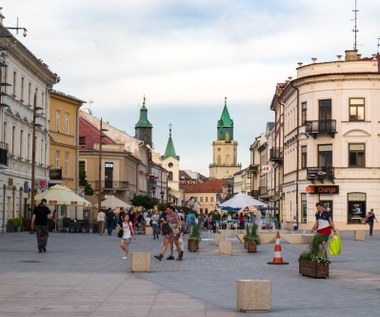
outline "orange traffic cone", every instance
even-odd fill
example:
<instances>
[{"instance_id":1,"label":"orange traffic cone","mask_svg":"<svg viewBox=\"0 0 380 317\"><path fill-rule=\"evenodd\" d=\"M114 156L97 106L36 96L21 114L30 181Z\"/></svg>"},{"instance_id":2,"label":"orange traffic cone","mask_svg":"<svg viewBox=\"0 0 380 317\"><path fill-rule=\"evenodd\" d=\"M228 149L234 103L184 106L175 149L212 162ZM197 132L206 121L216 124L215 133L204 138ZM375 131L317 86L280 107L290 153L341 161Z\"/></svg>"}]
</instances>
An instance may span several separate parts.
<instances>
[{"instance_id":1,"label":"orange traffic cone","mask_svg":"<svg viewBox=\"0 0 380 317\"><path fill-rule=\"evenodd\" d=\"M272 262L268 262L267 264L289 264L288 262L284 262L282 258L281 252L280 235L279 231L277 231L276 236L276 238L274 250L274 256Z\"/></svg>"}]
</instances>

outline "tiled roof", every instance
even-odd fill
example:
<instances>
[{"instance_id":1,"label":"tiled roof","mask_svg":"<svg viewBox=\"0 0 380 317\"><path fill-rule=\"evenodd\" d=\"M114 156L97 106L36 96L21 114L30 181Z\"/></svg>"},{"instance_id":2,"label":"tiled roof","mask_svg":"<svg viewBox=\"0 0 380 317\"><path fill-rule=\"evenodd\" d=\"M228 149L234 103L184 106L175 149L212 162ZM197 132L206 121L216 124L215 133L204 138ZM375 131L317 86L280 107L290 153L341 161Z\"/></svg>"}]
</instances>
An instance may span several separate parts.
<instances>
[{"instance_id":1,"label":"tiled roof","mask_svg":"<svg viewBox=\"0 0 380 317\"><path fill-rule=\"evenodd\" d=\"M85 144L85 148L88 149L94 149L94 144L99 142L100 133L99 128L97 128L81 117L79 119L79 135L80 141L84 136ZM102 143L103 144L117 144L111 138L103 134ZM84 148L83 144L79 144Z\"/></svg>"},{"instance_id":2,"label":"tiled roof","mask_svg":"<svg viewBox=\"0 0 380 317\"><path fill-rule=\"evenodd\" d=\"M180 184L181 189L185 190L186 193L219 193L223 192L223 186L225 182L225 180L221 179L209 179L200 184Z\"/></svg>"}]
</instances>

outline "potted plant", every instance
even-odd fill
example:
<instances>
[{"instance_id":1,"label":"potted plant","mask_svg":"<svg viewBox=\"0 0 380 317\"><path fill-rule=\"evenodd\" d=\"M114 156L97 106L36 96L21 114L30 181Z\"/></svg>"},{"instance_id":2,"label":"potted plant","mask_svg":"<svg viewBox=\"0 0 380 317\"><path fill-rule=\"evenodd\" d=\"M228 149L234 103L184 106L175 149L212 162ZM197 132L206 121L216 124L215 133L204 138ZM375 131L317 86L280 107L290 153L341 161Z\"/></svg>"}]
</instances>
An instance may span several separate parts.
<instances>
[{"instance_id":1,"label":"potted plant","mask_svg":"<svg viewBox=\"0 0 380 317\"><path fill-rule=\"evenodd\" d=\"M193 252L194 252L198 251L199 247L199 243L201 240L201 229L200 224L194 223L193 225L192 223L192 228L188 238L188 251Z\"/></svg>"},{"instance_id":2,"label":"potted plant","mask_svg":"<svg viewBox=\"0 0 380 317\"><path fill-rule=\"evenodd\" d=\"M21 226L22 222L21 218L9 218L7 224L7 232L17 232Z\"/></svg>"},{"instance_id":3,"label":"potted plant","mask_svg":"<svg viewBox=\"0 0 380 317\"><path fill-rule=\"evenodd\" d=\"M317 278L325 278L329 276L329 265L330 261L327 256L327 252L326 248L327 244L323 235L316 234L313 238L307 250L302 252L299 257L299 273L306 276Z\"/></svg>"},{"instance_id":4,"label":"potted plant","mask_svg":"<svg viewBox=\"0 0 380 317\"><path fill-rule=\"evenodd\" d=\"M248 253L256 253L257 249L257 245L260 244L260 241L258 233L258 227L256 223L251 224L253 225L247 225L246 228L247 233L246 235L247 247Z\"/></svg>"}]
</instances>

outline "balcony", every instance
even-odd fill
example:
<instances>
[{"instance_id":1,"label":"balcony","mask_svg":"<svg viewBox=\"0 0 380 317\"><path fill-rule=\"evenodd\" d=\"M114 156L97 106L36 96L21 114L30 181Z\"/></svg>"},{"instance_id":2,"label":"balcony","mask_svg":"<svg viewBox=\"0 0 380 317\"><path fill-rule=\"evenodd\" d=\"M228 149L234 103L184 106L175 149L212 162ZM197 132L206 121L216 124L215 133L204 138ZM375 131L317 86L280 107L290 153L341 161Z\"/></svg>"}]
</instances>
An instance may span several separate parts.
<instances>
[{"instance_id":1,"label":"balcony","mask_svg":"<svg viewBox=\"0 0 380 317\"><path fill-rule=\"evenodd\" d=\"M260 195L260 191L258 190L252 190L250 193L250 194L253 198L258 199Z\"/></svg>"},{"instance_id":2,"label":"balcony","mask_svg":"<svg viewBox=\"0 0 380 317\"><path fill-rule=\"evenodd\" d=\"M127 181L118 181L106 180L101 182L101 188L104 190L110 190L125 191L129 189L129 182ZM98 190L99 188L99 181L95 181L95 190Z\"/></svg>"},{"instance_id":3,"label":"balcony","mask_svg":"<svg viewBox=\"0 0 380 317\"><path fill-rule=\"evenodd\" d=\"M262 196L266 196L268 193L268 187L266 186L259 186L259 195Z\"/></svg>"},{"instance_id":4,"label":"balcony","mask_svg":"<svg viewBox=\"0 0 380 317\"><path fill-rule=\"evenodd\" d=\"M6 168L8 165L8 144L3 142L0 142L0 168Z\"/></svg>"},{"instance_id":5,"label":"balcony","mask_svg":"<svg viewBox=\"0 0 380 317\"><path fill-rule=\"evenodd\" d=\"M281 147L275 147L270 149L270 156L269 160L274 162L281 163L283 162L283 148Z\"/></svg>"},{"instance_id":6,"label":"balcony","mask_svg":"<svg viewBox=\"0 0 380 317\"><path fill-rule=\"evenodd\" d=\"M62 180L62 168L58 168L60 169L50 169L49 172L49 176L50 180Z\"/></svg>"},{"instance_id":7,"label":"balcony","mask_svg":"<svg viewBox=\"0 0 380 317\"><path fill-rule=\"evenodd\" d=\"M307 179L313 182L313 184L315 180L317 180L323 183L325 179L326 180L330 180L333 184L335 179L334 172L334 167L324 166L326 167L308 167L307 170Z\"/></svg>"},{"instance_id":8,"label":"balcony","mask_svg":"<svg viewBox=\"0 0 380 317\"><path fill-rule=\"evenodd\" d=\"M336 120L314 120L312 121L307 121L306 123L306 127L305 132L315 138L319 135L330 135L333 139L336 132Z\"/></svg>"}]
</instances>

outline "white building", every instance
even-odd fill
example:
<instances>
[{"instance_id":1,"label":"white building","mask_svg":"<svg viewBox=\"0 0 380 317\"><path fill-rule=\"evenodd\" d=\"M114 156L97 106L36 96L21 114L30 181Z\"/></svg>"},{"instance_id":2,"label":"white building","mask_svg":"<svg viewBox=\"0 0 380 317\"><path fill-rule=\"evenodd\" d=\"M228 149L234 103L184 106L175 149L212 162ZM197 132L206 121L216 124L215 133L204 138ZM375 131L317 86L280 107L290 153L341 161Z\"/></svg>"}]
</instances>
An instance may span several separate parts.
<instances>
[{"instance_id":1,"label":"white building","mask_svg":"<svg viewBox=\"0 0 380 317\"><path fill-rule=\"evenodd\" d=\"M339 55L336 61L318 63L315 58L309 65L299 64L296 78L284 84L277 85L271 108L275 113L275 129L272 147L284 155L277 160L279 171L275 175L275 182L281 186L276 190L281 198L281 218L286 228L295 216L301 230L310 229L315 220L315 203L321 201L330 212L337 228L349 230L362 229L366 211L373 207L379 214L380 198L380 161L379 157L380 139L380 58L378 54L368 58L362 58L355 50L347 51L344 60Z\"/></svg>"},{"instance_id":2,"label":"white building","mask_svg":"<svg viewBox=\"0 0 380 317\"><path fill-rule=\"evenodd\" d=\"M35 56L7 30L3 23L4 16L0 13L0 78L1 84L0 132L0 230L4 231L8 219L21 217L25 219L31 219L31 213L27 206L27 199L29 198L31 189L33 117L35 107L39 110L35 118L35 174L35 188L37 192L47 187L49 176L49 142L48 129L49 107L49 91L58 80L57 75L51 72L46 64Z\"/></svg>"}]
</instances>

